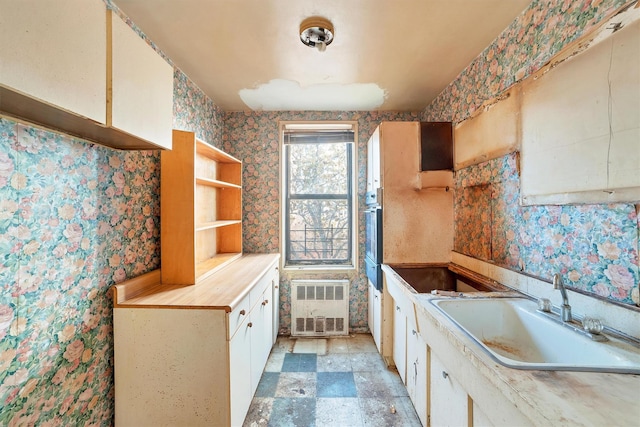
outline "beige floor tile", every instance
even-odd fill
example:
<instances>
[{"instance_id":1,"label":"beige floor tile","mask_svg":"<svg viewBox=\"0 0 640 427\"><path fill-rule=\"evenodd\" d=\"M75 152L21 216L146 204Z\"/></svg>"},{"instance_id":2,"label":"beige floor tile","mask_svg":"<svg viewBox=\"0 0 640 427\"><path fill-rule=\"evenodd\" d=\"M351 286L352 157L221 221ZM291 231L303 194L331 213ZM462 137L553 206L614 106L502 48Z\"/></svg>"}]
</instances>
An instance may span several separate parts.
<instances>
[{"instance_id":1,"label":"beige floor tile","mask_svg":"<svg viewBox=\"0 0 640 427\"><path fill-rule=\"evenodd\" d=\"M318 398L316 402L316 427L363 427L363 419L358 398Z\"/></svg>"},{"instance_id":2,"label":"beige floor tile","mask_svg":"<svg viewBox=\"0 0 640 427\"><path fill-rule=\"evenodd\" d=\"M372 337L370 334L354 334L348 342L349 352L352 353L374 353L378 354L378 350Z\"/></svg>"},{"instance_id":3,"label":"beige floor tile","mask_svg":"<svg viewBox=\"0 0 640 427\"><path fill-rule=\"evenodd\" d=\"M328 346L327 350L328 354L339 353L349 353L349 348L348 344L352 337L346 337L344 338L332 338L328 340Z\"/></svg>"},{"instance_id":4,"label":"beige floor tile","mask_svg":"<svg viewBox=\"0 0 640 427\"><path fill-rule=\"evenodd\" d=\"M408 397L401 397L397 398L380 399L376 398L360 398L359 400L361 405L362 413L365 414L363 421L364 426L369 427L421 427L421 424Z\"/></svg>"},{"instance_id":5,"label":"beige floor tile","mask_svg":"<svg viewBox=\"0 0 640 427\"><path fill-rule=\"evenodd\" d=\"M351 355L347 353L336 353L332 354L331 353L322 356L318 356L317 361L317 372L348 372L352 371Z\"/></svg>"},{"instance_id":6,"label":"beige floor tile","mask_svg":"<svg viewBox=\"0 0 640 427\"><path fill-rule=\"evenodd\" d=\"M297 398L306 397L316 397L316 372L281 372L275 394L275 397L293 397Z\"/></svg>"},{"instance_id":7,"label":"beige floor tile","mask_svg":"<svg viewBox=\"0 0 640 427\"><path fill-rule=\"evenodd\" d=\"M295 344L296 340L289 337L278 337L276 342L272 349L272 353L281 353L292 352Z\"/></svg>"},{"instance_id":8,"label":"beige floor tile","mask_svg":"<svg viewBox=\"0 0 640 427\"><path fill-rule=\"evenodd\" d=\"M282 352L272 352L269 357L265 366L264 372L281 372L282 368L284 357L286 353Z\"/></svg>"},{"instance_id":9,"label":"beige floor tile","mask_svg":"<svg viewBox=\"0 0 640 427\"><path fill-rule=\"evenodd\" d=\"M382 358L378 353L351 353L351 363L353 372L364 371L373 371L378 372L385 371L387 367Z\"/></svg>"},{"instance_id":10,"label":"beige floor tile","mask_svg":"<svg viewBox=\"0 0 640 427\"><path fill-rule=\"evenodd\" d=\"M319 355L323 355L327 353L327 339L318 339L302 338L298 338L295 343L293 349L293 353L314 353Z\"/></svg>"}]
</instances>

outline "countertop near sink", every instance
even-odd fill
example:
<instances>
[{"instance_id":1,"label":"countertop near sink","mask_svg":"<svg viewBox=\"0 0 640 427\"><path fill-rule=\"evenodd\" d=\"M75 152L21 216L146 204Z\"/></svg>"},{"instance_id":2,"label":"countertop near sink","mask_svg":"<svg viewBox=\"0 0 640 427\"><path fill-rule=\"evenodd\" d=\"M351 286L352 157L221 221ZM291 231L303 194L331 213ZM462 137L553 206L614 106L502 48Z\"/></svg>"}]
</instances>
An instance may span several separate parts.
<instances>
[{"instance_id":1,"label":"countertop near sink","mask_svg":"<svg viewBox=\"0 0 640 427\"><path fill-rule=\"evenodd\" d=\"M473 400L479 403L484 399L494 398L482 384L489 382L508 401L513 405L534 425L637 426L640 419L640 375L584 372L521 370L504 367L496 363L478 347L443 314L428 302L434 295L413 293L412 297L415 305L417 319L421 333L434 352L439 353L442 360L448 361L452 376L456 374ZM490 294L483 293L484 298Z\"/></svg>"}]
</instances>

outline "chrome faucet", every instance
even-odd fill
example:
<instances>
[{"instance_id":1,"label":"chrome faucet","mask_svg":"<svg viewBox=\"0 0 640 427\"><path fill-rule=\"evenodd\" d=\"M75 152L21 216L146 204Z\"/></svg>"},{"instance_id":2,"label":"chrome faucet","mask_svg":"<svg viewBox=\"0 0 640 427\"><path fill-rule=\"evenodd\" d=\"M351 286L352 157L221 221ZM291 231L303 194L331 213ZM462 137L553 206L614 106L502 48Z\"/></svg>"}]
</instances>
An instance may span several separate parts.
<instances>
[{"instance_id":1,"label":"chrome faucet","mask_svg":"<svg viewBox=\"0 0 640 427\"><path fill-rule=\"evenodd\" d=\"M569 304L568 298L564 284L561 276L558 272L553 277L553 283L554 289L559 289L562 296L561 315L563 322L568 322L572 321L571 308Z\"/></svg>"}]
</instances>

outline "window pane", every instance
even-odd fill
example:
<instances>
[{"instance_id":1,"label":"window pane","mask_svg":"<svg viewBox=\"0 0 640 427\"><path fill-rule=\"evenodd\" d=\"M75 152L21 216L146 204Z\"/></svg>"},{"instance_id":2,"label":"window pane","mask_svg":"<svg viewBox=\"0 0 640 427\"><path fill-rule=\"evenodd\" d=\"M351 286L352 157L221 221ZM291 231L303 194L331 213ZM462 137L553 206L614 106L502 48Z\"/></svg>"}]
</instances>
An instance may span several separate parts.
<instances>
[{"instance_id":1,"label":"window pane","mask_svg":"<svg viewBox=\"0 0 640 427\"><path fill-rule=\"evenodd\" d=\"M298 199L289 201L289 245L288 258L292 261L347 261L350 256L350 248L349 229L350 223L349 204L348 200L329 200Z\"/></svg>"},{"instance_id":2,"label":"window pane","mask_svg":"<svg viewBox=\"0 0 640 427\"><path fill-rule=\"evenodd\" d=\"M343 143L324 143L318 144L306 143L288 145L290 156L290 176L289 187L290 194L346 194L348 185L347 144Z\"/></svg>"}]
</instances>

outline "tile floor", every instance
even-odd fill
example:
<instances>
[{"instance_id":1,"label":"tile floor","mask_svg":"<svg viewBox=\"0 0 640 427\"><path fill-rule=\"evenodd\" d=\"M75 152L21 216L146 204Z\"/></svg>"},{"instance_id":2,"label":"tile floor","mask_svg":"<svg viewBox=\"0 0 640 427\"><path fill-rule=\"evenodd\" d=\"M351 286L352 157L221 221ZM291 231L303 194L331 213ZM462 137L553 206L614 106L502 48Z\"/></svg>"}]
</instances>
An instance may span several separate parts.
<instances>
[{"instance_id":1,"label":"tile floor","mask_svg":"<svg viewBox=\"0 0 640 427\"><path fill-rule=\"evenodd\" d=\"M286 427L290 426L319 427L328 426L345 427L384 426L421 427L420 422L397 371L387 368L370 334L355 334L347 337L320 339L279 337L272 351L244 423L244 427L265 426Z\"/></svg>"}]
</instances>

